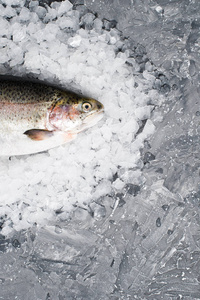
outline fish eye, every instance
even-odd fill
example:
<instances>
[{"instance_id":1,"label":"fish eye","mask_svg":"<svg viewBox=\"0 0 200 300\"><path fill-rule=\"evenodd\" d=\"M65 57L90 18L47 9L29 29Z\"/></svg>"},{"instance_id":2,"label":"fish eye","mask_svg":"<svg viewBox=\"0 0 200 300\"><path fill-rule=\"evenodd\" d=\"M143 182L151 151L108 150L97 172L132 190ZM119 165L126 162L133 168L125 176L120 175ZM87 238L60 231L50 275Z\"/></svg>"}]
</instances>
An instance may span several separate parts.
<instances>
[{"instance_id":1,"label":"fish eye","mask_svg":"<svg viewBox=\"0 0 200 300\"><path fill-rule=\"evenodd\" d=\"M85 102L84 104L83 102L82 108L84 112L89 112L90 111L92 107L91 103L87 102Z\"/></svg>"}]
</instances>

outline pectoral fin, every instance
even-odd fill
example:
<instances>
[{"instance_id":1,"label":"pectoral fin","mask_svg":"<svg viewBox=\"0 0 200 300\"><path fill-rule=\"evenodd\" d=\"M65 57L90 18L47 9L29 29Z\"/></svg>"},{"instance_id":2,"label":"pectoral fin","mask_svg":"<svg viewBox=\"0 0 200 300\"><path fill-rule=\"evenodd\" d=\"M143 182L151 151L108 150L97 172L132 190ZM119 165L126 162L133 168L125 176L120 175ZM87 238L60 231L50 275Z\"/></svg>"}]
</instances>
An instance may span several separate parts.
<instances>
[{"instance_id":1,"label":"pectoral fin","mask_svg":"<svg viewBox=\"0 0 200 300\"><path fill-rule=\"evenodd\" d=\"M51 131L40 129L30 129L32 130L28 130L23 133L28 136L31 139L35 141L39 141L47 139L53 136L54 135L53 131Z\"/></svg>"}]
</instances>

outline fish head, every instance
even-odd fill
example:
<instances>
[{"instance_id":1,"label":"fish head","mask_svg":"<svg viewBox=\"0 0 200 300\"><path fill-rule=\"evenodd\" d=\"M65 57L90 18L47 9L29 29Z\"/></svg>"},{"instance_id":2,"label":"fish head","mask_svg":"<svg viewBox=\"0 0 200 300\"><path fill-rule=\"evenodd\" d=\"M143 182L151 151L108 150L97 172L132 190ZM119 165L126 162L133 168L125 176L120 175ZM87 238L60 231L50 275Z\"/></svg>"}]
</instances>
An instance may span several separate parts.
<instances>
[{"instance_id":1,"label":"fish head","mask_svg":"<svg viewBox=\"0 0 200 300\"><path fill-rule=\"evenodd\" d=\"M72 93L68 94L66 91L67 95L65 97L61 97L50 109L48 113L48 129L54 130L65 131L65 132L69 131L77 133L86 129L96 124L103 116L104 108L103 104L96 100L92 98L83 97Z\"/></svg>"}]
</instances>

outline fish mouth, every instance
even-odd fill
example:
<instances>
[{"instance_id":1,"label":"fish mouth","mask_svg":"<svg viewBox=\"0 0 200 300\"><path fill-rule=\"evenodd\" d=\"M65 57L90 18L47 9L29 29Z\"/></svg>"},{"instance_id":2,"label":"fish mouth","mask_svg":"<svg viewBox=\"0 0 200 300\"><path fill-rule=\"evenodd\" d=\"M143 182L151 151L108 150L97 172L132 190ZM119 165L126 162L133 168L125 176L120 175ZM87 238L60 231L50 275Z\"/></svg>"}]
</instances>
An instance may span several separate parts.
<instances>
[{"instance_id":1,"label":"fish mouth","mask_svg":"<svg viewBox=\"0 0 200 300\"><path fill-rule=\"evenodd\" d=\"M87 115L83 121L83 124L87 124L88 122L89 119L89 122L92 121L97 121L94 123L96 123L103 117L104 111L104 107L101 108L101 109L95 112L91 112L91 113Z\"/></svg>"},{"instance_id":2,"label":"fish mouth","mask_svg":"<svg viewBox=\"0 0 200 300\"><path fill-rule=\"evenodd\" d=\"M101 110L94 112L93 112L86 116L79 128L78 127L77 132L80 132L97 124L102 118L104 114L104 108L101 109Z\"/></svg>"}]
</instances>

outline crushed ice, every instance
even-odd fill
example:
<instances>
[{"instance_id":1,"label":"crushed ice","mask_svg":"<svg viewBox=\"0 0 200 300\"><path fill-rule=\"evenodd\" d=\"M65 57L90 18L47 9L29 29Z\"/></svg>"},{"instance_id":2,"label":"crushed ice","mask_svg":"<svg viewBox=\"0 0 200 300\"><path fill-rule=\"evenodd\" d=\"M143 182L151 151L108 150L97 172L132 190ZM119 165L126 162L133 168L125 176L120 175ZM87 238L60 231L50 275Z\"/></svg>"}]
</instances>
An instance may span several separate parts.
<instances>
[{"instance_id":1,"label":"crushed ice","mask_svg":"<svg viewBox=\"0 0 200 300\"><path fill-rule=\"evenodd\" d=\"M80 134L76 140L64 146L40 154L21 157L14 157L10 159L0 158L0 198L1 216L5 221L1 232L8 235L13 229L18 230L26 229L36 224L40 226L51 224L56 220L67 218L75 206L87 208L89 203L107 194L118 193L127 183L138 184L142 183L141 175L138 170L140 165L140 150L147 138L154 132L155 126L151 120L152 112L155 106L159 106L164 101L153 87L156 79L152 72L152 65L148 62L144 71L139 73L140 67L127 48L122 51L124 42L119 31L114 28L107 30L105 24L91 13L83 14L81 10L73 10L72 4L68 1L53 3L51 7L40 7L38 1L32 1L25 7L25 1L11 0L0 0L0 73L21 76L27 75L66 87L95 98L102 102L105 107L105 116L98 125ZM142 121L148 119L142 131L139 131Z\"/></svg>"}]
</instances>

